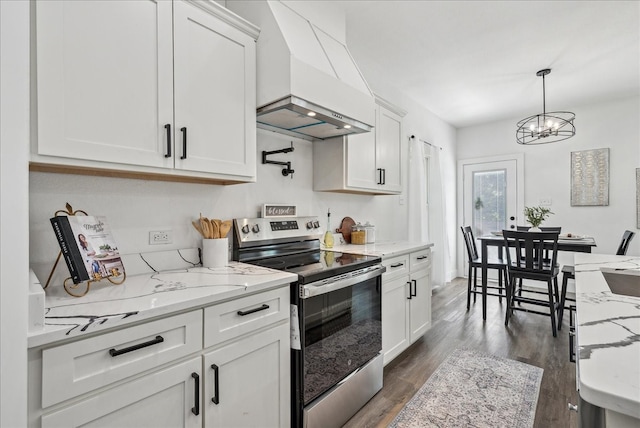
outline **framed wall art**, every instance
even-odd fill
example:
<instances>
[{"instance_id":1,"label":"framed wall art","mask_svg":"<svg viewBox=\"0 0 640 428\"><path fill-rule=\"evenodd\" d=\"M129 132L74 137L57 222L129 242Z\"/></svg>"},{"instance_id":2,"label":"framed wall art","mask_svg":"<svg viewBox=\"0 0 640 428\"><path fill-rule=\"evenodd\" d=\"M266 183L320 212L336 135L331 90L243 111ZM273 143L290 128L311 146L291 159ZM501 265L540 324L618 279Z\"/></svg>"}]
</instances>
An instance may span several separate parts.
<instances>
[{"instance_id":1,"label":"framed wall art","mask_svg":"<svg viewBox=\"0 0 640 428\"><path fill-rule=\"evenodd\" d=\"M609 206L609 148L602 149L596 149L571 152L571 206Z\"/></svg>"}]
</instances>

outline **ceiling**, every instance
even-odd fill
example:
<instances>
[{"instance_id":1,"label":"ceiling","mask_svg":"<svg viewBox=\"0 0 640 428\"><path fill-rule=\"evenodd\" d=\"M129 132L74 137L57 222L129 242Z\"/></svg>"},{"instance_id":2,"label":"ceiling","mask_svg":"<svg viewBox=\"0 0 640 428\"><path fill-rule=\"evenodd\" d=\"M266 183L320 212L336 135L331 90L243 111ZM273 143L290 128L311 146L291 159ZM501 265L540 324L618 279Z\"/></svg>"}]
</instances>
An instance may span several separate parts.
<instances>
[{"instance_id":1,"label":"ceiling","mask_svg":"<svg viewBox=\"0 0 640 428\"><path fill-rule=\"evenodd\" d=\"M569 110L575 112L575 107L640 94L640 1L368 1L359 0L332 2L346 11L347 44L360 69L375 91L377 82L387 82L408 95L447 122L458 128L504 119L520 118L542 112L542 78L535 75L538 70L551 67L552 73L545 77L547 111Z\"/></svg>"}]
</instances>

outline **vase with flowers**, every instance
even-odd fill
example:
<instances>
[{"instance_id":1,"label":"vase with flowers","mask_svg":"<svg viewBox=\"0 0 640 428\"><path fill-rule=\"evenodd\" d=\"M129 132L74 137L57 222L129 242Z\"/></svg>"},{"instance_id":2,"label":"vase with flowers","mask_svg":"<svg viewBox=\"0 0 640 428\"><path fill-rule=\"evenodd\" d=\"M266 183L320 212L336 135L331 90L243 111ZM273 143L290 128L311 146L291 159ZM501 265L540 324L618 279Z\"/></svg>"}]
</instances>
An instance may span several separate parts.
<instances>
[{"instance_id":1,"label":"vase with flowers","mask_svg":"<svg viewBox=\"0 0 640 428\"><path fill-rule=\"evenodd\" d=\"M542 230L539 227L542 223L549 215L554 214L550 209L545 207L538 206L536 207L525 207L524 214L528 222L532 227L528 230L538 232Z\"/></svg>"}]
</instances>

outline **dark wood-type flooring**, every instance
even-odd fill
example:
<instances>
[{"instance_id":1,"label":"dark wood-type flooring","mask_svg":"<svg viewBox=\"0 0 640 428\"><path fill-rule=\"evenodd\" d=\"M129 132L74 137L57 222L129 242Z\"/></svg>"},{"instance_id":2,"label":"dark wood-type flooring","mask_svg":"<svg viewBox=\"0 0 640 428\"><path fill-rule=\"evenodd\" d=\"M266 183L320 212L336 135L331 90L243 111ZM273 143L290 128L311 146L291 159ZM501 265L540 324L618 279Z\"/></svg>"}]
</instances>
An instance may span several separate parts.
<instances>
[{"instance_id":1,"label":"dark wood-type flooring","mask_svg":"<svg viewBox=\"0 0 640 428\"><path fill-rule=\"evenodd\" d=\"M568 356L568 311L566 311L561 330L556 338L552 336L550 317L523 312L515 311L507 328L504 324L505 299L500 305L497 297L489 296L487 304L487 320L483 323L481 297L477 296L477 301L467 313L466 306L466 278L457 278L448 285L433 290L432 303L432 328L421 338L385 367L383 388L344 426L348 428L361 427L386 427L407 402L451 352L458 347L464 347L520 361L543 368L544 372L535 417L534 428L577 427L577 413L568 410L567 403L576 404L578 397L575 386L575 364L570 362Z\"/></svg>"}]
</instances>

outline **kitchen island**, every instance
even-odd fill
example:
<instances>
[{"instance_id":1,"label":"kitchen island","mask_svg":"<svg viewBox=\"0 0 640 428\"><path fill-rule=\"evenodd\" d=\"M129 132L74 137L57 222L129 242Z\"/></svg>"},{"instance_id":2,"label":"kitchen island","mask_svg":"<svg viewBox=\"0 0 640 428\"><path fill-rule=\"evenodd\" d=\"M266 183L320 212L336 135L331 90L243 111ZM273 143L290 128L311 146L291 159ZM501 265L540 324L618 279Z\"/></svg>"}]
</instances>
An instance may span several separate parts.
<instances>
[{"instance_id":1,"label":"kitchen island","mask_svg":"<svg viewBox=\"0 0 640 428\"><path fill-rule=\"evenodd\" d=\"M614 293L610 287L612 275L617 278L621 278L630 286L630 290L640 291L640 256L621 256L579 253L575 255L576 297L577 382L580 398L596 408L607 427L636 427L640 425L640 297Z\"/></svg>"}]
</instances>

